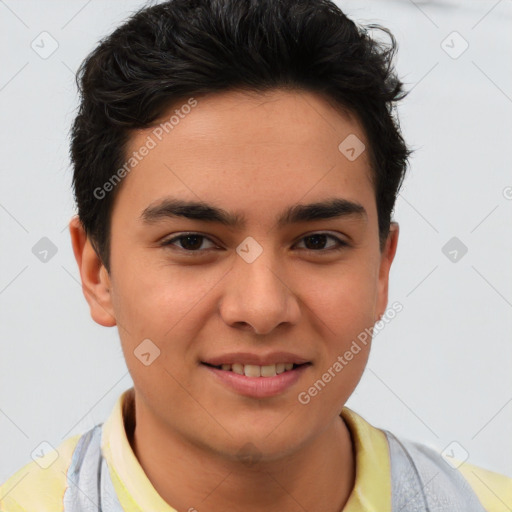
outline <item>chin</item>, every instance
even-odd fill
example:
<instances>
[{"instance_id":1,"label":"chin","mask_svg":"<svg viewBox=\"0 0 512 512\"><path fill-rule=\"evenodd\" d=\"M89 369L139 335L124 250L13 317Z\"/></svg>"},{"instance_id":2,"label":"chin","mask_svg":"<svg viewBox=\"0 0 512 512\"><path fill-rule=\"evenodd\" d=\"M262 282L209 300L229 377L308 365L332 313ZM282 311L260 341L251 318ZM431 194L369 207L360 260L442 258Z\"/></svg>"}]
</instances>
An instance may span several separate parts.
<instances>
[{"instance_id":1,"label":"chin","mask_svg":"<svg viewBox=\"0 0 512 512\"><path fill-rule=\"evenodd\" d=\"M247 458L249 460L271 461L285 457L293 453L301 447L311 437L296 424L292 429L290 424L284 426L283 417L277 422L271 422L263 428L259 428L253 425L249 428L241 426L238 430L236 434L231 430L232 438L229 439L229 450L231 457L238 460Z\"/></svg>"}]
</instances>

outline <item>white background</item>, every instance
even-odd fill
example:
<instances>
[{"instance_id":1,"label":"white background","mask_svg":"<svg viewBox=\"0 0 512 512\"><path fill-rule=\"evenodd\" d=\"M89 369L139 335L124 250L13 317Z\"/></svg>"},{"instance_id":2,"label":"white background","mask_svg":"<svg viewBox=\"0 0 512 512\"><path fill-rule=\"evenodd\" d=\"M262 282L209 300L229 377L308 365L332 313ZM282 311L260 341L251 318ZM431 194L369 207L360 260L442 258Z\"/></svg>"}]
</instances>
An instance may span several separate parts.
<instances>
[{"instance_id":1,"label":"white background","mask_svg":"<svg viewBox=\"0 0 512 512\"><path fill-rule=\"evenodd\" d=\"M511 190L512 76L512 4L511 0L462 2L362 1L337 2L354 21L381 24L391 29L399 43L397 70L411 92L399 110L404 137L416 149L407 178L396 205L395 218L400 224L399 248L391 272L389 305L398 300L405 309L376 336L367 371L347 405L377 426L442 450L455 439L469 454L469 462L512 476L512 209ZM67 137L78 103L73 73L102 36L106 36L143 1L30 1L0 0L1 66L0 75L1 139L0 238L0 483L29 460L31 452L44 440L56 447L63 439L105 420L120 393L132 385L120 347L117 330L100 327L91 320L81 287L66 225L74 211ZM51 56L43 60L31 47L31 42L46 30L60 45ZM455 60L444 51L440 43L455 30L470 46ZM40 238L47 237L58 247L56 255L44 264L31 251ZM454 264L441 249L454 236L468 247L468 252ZM457 53L463 41L452 35L445 42Z\"/></svg>"}]
</instances>

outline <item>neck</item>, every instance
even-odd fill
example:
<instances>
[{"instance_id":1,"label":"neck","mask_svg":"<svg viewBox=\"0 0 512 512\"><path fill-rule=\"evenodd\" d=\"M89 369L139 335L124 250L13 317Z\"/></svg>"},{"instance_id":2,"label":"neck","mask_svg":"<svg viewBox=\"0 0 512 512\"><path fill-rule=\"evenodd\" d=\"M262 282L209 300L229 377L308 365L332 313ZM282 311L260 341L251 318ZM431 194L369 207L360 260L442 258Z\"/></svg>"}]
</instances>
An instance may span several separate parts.
<instances>
[{"instance_id":1,"label":"neck","mask_svg":"<svg viewBox=\"0 0 512 512\"><path fill-rule=\"evenodd\" d=\"M344 507L354 485L355 475L355 460L350 432L340 416L313 440L290 455L271 461L233 461L207 450L172 432L152 417L138 400L134 417L125 419L127 434L137 459L155 489L165 502L177 510L207 510L211 512L219 512L232 509L234 504L245 512L261 511L274 512L295 512L307 510L321 510L327 512L339 512Z\"/></svg>"}]
</instances>

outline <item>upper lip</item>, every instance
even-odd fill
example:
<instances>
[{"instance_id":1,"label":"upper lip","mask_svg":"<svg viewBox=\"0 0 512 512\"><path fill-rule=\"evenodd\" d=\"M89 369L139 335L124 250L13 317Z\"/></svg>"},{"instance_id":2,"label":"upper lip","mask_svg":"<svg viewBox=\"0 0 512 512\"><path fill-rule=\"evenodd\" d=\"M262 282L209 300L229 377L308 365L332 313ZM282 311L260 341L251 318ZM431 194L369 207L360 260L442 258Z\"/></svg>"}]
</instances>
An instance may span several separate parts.
<instances>
[{"instance_id":1,"label":"upper lip","mask_svg":"<svg viewBox=\"0 0 512 512\"><path fill-rule=\"evenodd\" d=\"M214 366L219 366L223 364L233 364L237 363L245 365L248 364L263 366L281 363L287 363L302 364L310 362L309 360L289 352L274 352L266 354L258 354L246 352L233 352L207 358L201 361Z\"/></svg>"}]
</instances>

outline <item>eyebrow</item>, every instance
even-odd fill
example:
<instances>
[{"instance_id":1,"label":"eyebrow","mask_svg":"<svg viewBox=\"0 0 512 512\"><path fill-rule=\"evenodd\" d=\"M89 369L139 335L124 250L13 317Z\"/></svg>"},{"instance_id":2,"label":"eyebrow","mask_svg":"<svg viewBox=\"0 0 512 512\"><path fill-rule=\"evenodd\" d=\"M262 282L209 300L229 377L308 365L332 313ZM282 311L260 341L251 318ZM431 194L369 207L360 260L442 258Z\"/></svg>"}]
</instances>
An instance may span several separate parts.
<instances>
[{"instance_id":1,"label":"eyebrow","mask_svg":"<svg viewBox=\"0 0 512 512\"><path fill-rule=\"evenodd\" d=\"M212 223L218 223L228 227L242 229L246 224L246 219L241 213L232 213L220 208L201 201L188 201L176 198L166 197L145 208L140 217L144 223L151 224L167 218L184 218ZM287 225L303 222L310 222L327 219L348 218L367 220L368 216L367 212L361 204L342 198L331 198L323 201L306 204L299 204L289 207L277 217L276 226L281 228Z\"/></svg>"}]
</instances>

